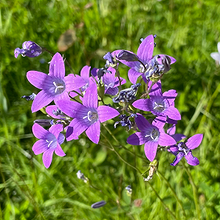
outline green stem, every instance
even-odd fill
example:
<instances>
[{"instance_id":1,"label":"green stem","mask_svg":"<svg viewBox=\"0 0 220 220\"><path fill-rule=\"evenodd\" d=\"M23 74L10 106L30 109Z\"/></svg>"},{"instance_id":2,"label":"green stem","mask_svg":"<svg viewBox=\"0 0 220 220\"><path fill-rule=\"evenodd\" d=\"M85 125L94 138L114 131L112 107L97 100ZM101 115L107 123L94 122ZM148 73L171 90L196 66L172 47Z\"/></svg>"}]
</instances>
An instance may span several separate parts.
<instances>
[{"instance_id":1,"label":"green stem","mask_svg":"<svg viewBox=\"0 0 220 220\"><path fill-rule=\"evenodd\" d=\"M183 206L180 200L176 194L173 188L170 184L169 182L159 170L156 171L160 174L160 175L165 181L172 192L180 206L182 210L183 214L183 215L185 218L186 220L186 214L184 208L183 210Z\"/></svg>"},{"instance_id":2,"label":"green stem","mask_svg":"<svg viewBox=\"0 0 220 220\"><path fill-rule=\"evenodd\" d=\"M194 182L191 174L188 168L188 166L187 168L184 162L182 162L183 165L187 174L189 177L190 183L192 187L193 191L193 196L196 209L198 219L200 220L201 219L201 215L199 206L198 197L197 188Z\"/></svg>"},{"instance_id":3,"label":"green stem","mask_svg":"<svg viewBox=\"0 0 220 220\"><path fill-rule=\"evenodd\" d=\"M163 205L166 210L176 219L176 217L172 211L167 207L161 198L153 187L149 181L147 183L149 184L151 188L154 192Z\"/></svg>"}]
</instances>

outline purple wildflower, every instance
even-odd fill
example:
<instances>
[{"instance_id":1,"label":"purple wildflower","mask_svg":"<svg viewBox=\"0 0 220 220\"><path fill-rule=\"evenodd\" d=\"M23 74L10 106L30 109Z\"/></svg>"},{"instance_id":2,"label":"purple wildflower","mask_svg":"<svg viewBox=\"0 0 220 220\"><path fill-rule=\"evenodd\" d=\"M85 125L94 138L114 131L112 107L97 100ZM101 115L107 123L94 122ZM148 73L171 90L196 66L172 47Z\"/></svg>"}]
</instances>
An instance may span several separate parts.
<instances>
[{"instance_id":1,"label":"purple wildflower","mask_svg":"<svg viewBox=\"0 0 220 220\"><path fill-rule=\"evenodd\" d=\"M122 125L120 126L127 127L128 127L128 130L130 130L133 124L130 120L131 117L137 117L137 116L136 114L132 114L128 116L124 115L126 114L121 114L119 117L120 121L115 122L114 127L115 129L117 125L120 124Z\"/></svg>"},{"instance_id":2,"label":"purple wildflower","mask_svg":"<svg viewBox=\"0 0 220 220\"><path fill-rule=\"evenodd\" d=\"M102 80L103 78L103 83L105 87L105 94L108 94L113 96L117 94L118 92L118 87L120 84L118 77L115 77L115 72L117 71L113 68L111 67L110 66L105 74L104 73ZM125 84L126 82L126 80L120 77L121 85Z\"/></svg>"},{"instance_id":3,"label":"purple wildflower","mask_svg":"<svg viewBox=\"0 0 220 220\"><path fill-rule=\"evenodd\" d=\"M92 69L92 74L96 79L99 83L101 79L101 77L105 88L105 92L103 93L113 96L117 94L118 92L118 86L120 85L119 78L115 76L116 70L114 68L110 67L107 69L103 68L99 69L95 68ZM120 77L121 85L122 85L126 83L126 80Z\"/></svg>"},{"instance_id":4,"label":"purple wildflower","mask_svg":"<svg viewBox=\"0 0 220 220\"><path fill-rule=\"evenodd\" d=\"M199 161L198 158L194 157L191 150L192 150L198 147L201 143L203 138L203 134L196 134L188 139L186 143L185 142L181 142L176 145L170 147L169 150L172 154L173 153L176 157L171 165L174 166L178 164L183 157L185 157L189 165L194 166L199 165Z\"/></svg>"},{"instance_id":5,"label":"purple wildflower","mask_svg":"<svg viewBox=\"0 0 220 220\"><path fill-rule=\"evenodd\" d=\"M64 62L62 56L58 53L56 53L53 57L50 63L49 75L46 74L41 72L35 71L31 71L27 72L27 78L31 84L40 89L43 89L37 95L34 100L32 104L32 109L31 107L32 112L35 112L39 110L50 103L51 103L54 99L55 105L58 100L63 99L70 99L68 93L74 89L77 89L84 85L85 81L78 80L79 75L77 77L72 74L69 74L69 75L65 77L65 69Z\"/></svg>"},{"instance_id":6,"label":"purple wildflower","mask_svg":"<svg viewBox=\"0 0 220 220\"><path fill-rule=\"evenodd\" d=\"M89 139L94 143L98 144L100 136L100 123L104 122L113 118L120 114L118 111L108 106L98 106L98 102L97 85L93 82L86 91L84 96L82 99L83 104L78 103L73 101L62 100L58 101L58 105L59 109L70 117L74 118L71 122L69 126L72 127L72 134L68 134L67 140L69 141L77 137L85 131Z\"/></svg>"},{"instance_id":7,"label":"purple wildflower","mask_svg":"<svg viewBox=\"0 0 220 220\"><path fill-rule=\"evenodd\" d=\"M168 69L167 64L167 60L171 59L169 64L175 63L173 62L177 61L172 57L165 55L161 54L154 57L153 58L154 42L154 37L153 35L149 35L142 41L137 51L137 55L129 51L123 50L117 50L112 53L112 56L117 58L124 64L130 67L131 68L128 72L128 76L130 81L134 84L136 83L138 77L142 75L142 76L146 83L146 78L147 78L154 74L155 70L160 72Z\"/></svg>"},{"instance_id":8,"label":"purple wildflower","mask_svg":"<svg viewBox=\"0 0 220 220\"><path fill-rule=\"evenodd\" d=\"M161 85L157 83L157 84L154 85L150 93L149 92L150 99L140 99L136 101L132 104L135 108L145 111L149 111L153 114L157 116L166 116L174 120L181 120L181 116L177 108L174 107L174 102L177 95L176 90L170 90L166 92L162 93L161 89L158 89L154 90L154 86Z\"/></svg>"},{"instance_id":9,"label":"purple wildflower","mask_svg":"<svg viewBox=\"0 0 220 220\"><path fill-rule=\"evenodd\" d=\"M20 53L24 58L26 56L31 57L35 57L39 56L42 52L42 48L37 44L35 42L29 41L25 41L22 45L22 49L18 48L17 47L14 51L14 55L16 59Z\"/></svg>"},{"instance_id":10,"label":"purple wildflower","mask_svg":"<svg viewBox=\"0 0 220 220\"><path fill-rule=\"evenodd\" d=\"M128 137L127 142L128 143L132 145L140 145L144 144L144 148L146 157L151 161L153 161L156 155L158 145L165 146L170 146L176 144L176 141L170 136L164 132L163 128L165 124L165 118L163 117L158 117L150 124L141 114L137 114L137 116L135 119L136 124L140 131L135 133Z\"/></svg>"},{"instance_id":11,"label":"purple wildflower","mask_svg":"<svg viewBox=\"0 0 220 220\"><path fill-rule=\"evenodd\" d=\"M50 127L48 131L43 128L39 124L35 123L32 128L33 133L39 140L33 145L32 149L35 155L37 155L43 153L43 162L45 167L48 168L51 164L54 151L55 153L55 154L61 157L65 156L65 154L62 149L60 145L64 142L65 136L61 133L59 133L63 130L63 126L61 124L57 124Z\"/></svg>"}]
</instances>

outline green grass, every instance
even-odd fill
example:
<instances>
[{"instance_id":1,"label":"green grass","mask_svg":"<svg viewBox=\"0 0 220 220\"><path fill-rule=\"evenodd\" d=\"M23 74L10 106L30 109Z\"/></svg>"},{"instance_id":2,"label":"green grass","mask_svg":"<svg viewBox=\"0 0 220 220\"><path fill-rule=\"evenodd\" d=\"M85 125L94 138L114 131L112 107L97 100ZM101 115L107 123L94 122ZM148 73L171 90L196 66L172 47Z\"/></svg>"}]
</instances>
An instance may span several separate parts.
<instances>
[{"instance_id":1,"label":"green grass","mask_svg":"<svg viewBox=\"0 0 220 220\"><path fill-rule=\"evenodd\" d=\"M184 219L184 211L187 219L220 219L220 189L219 185L220 173L220 137L219 133L220 115L220 101L219 97L220 87L220 70L210 56L211 52L217 51L217 43L220 39L220 6L214 0L186 1L127 0L115 1L106 0L76 1L65 0L59 1L1 0L0 5L0 164L0 219L11 220L24 219L87 219L91 220L108 219ZM194 151L194 155L200 159L200 165L195 167L189 166L184 162L175 167L169 166L175 157L164 152L158 152L157 157L159 164L158 172L149 183L144 182L142 177L136 170L124 163L110 147L109 140L123 159L143 172L148 169L149 160L140 158L119 147L118 143L112 139L108 132L102 126L102 132L106 137L102 136L99 145L93 144L84 134L79 141L66 142L62 146L67 155L63 158L54 156L51 167L47 170L42 164L42 155L35 156L31 149L36 140L33 136L31 128L35 119L45 117L40 113L31 114L31 103L19 97L39 91L27 82L26 72L30 70L36 70L47 73L51 56L45 53L36 58L13 57L14 48L20 47L24 41L31 40L53 52L58 50L57 43L61 35L68 29L74 29L76 37L75 42L64 54L76 74L85 65L90 65L97 68L105 65L102 57L106 52L118 49L126 49L136 52L141 37L145 37L150 34L157 34L156 43L154 54L162 53L175 57L177 61L172 67L171 71L162 78L163 91L171 89L177 90L178 94L176 105L182 116L182 120L178 123L177 132L191 136L197 133L204 133L204 138L201 146ZM113 132L120 144L136 154L145 157L143 146L132 147L125 142L129 134L120 126L113 130L111 123L107 127ZM79 169L90 179L89 184L85 184L82 180L77 179L76 174ZM97 210L90 208L91 204L101 200L108 201L105 206ZM127 196L125 188L130 184L133 190L132 197ZM128 68L122 66L120 70L123 77L127 78ZM136 207L133 202L139 198L142 202L140 206ZM66 65L66 72L71 73L70 69ZM39 62L41 58L45 59L44 63Z\"/></svg>"}]
</instances>

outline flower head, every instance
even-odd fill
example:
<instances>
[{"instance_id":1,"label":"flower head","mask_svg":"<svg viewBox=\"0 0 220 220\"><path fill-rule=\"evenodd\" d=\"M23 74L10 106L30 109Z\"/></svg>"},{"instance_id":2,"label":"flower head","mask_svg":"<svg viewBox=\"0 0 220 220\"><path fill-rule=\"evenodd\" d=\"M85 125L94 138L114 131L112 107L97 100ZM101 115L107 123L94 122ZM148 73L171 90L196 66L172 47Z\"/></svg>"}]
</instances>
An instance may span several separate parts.
<instances>
[{"instance_id":1,"label":"flower head","mask_svg":"<svg viewBox=\"0 0 220 220\"><path fill-rule=\"evenodd\" d=\"M117 58L119 61L128 66L131 68L128 73L129 80L134 84L136 83L138 76L142 76L145 81L151 76L154 74L158 75L168 71L169 67L169 65L175 62L176 60L172 57L165 55L161 54L154 57L153 58L154 42L154 37L153 35L149 35L142 41L137 51L137 55L129 51L123 50L117 50L112 53L112 56Z\"/></svg>"},{"instance_id":2,"label":"flower head","mask_svg":"<svg viewBox=\"0 0 220 220\"><path fill-rule=\"evenodd\" d=\"M24 58L26 56L31 57L35 57L39 56L42 52L42 48L37 44L35 42L29 41L25 41L22 45L22 49L18 48L17 47L14 51L14 55L16 59L20 53Z\"/></svg>"},{"instance_id":3,"label":"flower head","mask_svg":"<svg viewBox=\"0 0 220 220\"><path fill-rule=\"evenodd\" d=\"M218 52L214 52L209 55L216 61L219 66L220 62L220 42L218 42L217 46Z\"/></svg>"},{"instance_id":4,"label":"flower head","mask_svg":"<svg viewBox=\"0 0 220 220\"><path fill-rule=\"evenodd\" d=\"M69 75L65 77L65 69L64 62L62 56L58 53L56 53L53 57L50 63L49 75L46 74L41 72L35 71L31 71L27 72L27 78L31 84L40 89L43 89L37 95L34 100L32 104L32 112L35 112L39 110L50 103L51 103L54 99L55 105L58 100L63 99L69 99L68 92L79 88L85 84L85 82L83 81L78 81L76 77L72 74L69 74Z\"/></svg>"},{"instance_id":5,"label":"flower head","mask_svg":"<svg viewBox=\"0 0 220 220\"><path fill-rule=\"evenodd\" d=\"M183 157L185 157L187 161L188 164L194 166L199 165L199 161L197 158L192 155L192 150L196 148L200 145L203 138L203 134L196 134L188 139L186 143L185 142L181 142L176 145L170 147L169 150L172 154L173 153L176 157L171 165L174 166L178 164Z\"/></svg>"},{"instance_id":6,"label":"flower head","mask_svg":"<svg viewBox=\"0 0 220 220\"><path fill-rule=\"evenodd\" d=\"M144 144L144 148L146 157L151 161L153 161L156 155L158 145L165 146L170 146L175 144L176 142L172 137L165 133L163 129L165 122L165 118L163 117L158 117L150 124L142 115L138 114L137 113L137 117L135 119L136 124L140 131L135 133L128 137L127 142L132 145L140 145Z\"/></svg>"},{"instance_id":7,"label":"flower head","mask_svg":"<svg viewBox=\"0 0 220 220\"><path fill-rule=\"evenodd\" d=\"M43 162L45 167L48 168L51 164L54 151L55 153L55 154L61 157L65 156L65 154L62 149L60 145L64 142L65 136L61 133L59 133L63 130L63 126L61 124L57 124L50 127L49 131L46 130L42 127L39 124L35 123L32 128L33 133L39 140L33 145L32 149L35 155L37 155L43 153Z\"/></svg>"},{"instance_id":8,"label":"flower head","mask_svg":"<svg viewBox=\"0 0 220 220\"><path fill-rule=\"evenodd\" d=\"M118 111L108 106L98 106L98 102L97 85L93 82L86 91L84 96L82 99L83 104L78 103L73 101L61 100L57 103L60 110L69 116L74 118L69 125L69 127L72 127L72 132L67 138L68 141L75 139L82 133L85 131L89 139L95 143L98 144L100 136L100 123L104 122L113 118L120 114Z\"/></svg>"},{"instance_id":9,"label":"flower head","mask_svg":"<svg viewBox=\"0 0 220 220\"><path fill-rule=\"evenodd\" d=\"M157 85L155 84L152 88L151 92L149 93L150 99L140 99L136 101L132 104L135 108L140 109L144 111L149 111L153 114L157 116L166 116L174 120L181 120L181 116L177 108L174 107L174 102L177 95L176 91L174 90L170 90L162 94L160 82L156 83L158 84L160 88L155 90L154 89Z\"/></svg>"}]
</instances>

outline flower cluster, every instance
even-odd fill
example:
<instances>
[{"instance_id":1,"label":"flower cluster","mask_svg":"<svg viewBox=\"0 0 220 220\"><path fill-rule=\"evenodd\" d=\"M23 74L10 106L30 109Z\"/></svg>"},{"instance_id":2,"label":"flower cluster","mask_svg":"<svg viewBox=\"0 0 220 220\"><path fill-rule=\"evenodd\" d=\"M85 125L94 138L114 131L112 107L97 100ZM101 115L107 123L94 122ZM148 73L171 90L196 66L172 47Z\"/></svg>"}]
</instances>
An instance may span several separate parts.
<instances>
[{"instance_id":1,"label":"flower cluster","mask_svg":"<svg viewBox=\"0 0 220 220\"><path fill-rule=\"evenodd\" d=\"M172 89L168 91L162 92L161 80L164 74L171 69L171 65L177 61L172 57L164 54L153 55L155 45L154 40L156 35L148 35L141 43L136 54L130 51L124 50L117 50L106 54L103 58L107 61L104 67L91 69L91 66L84 66L79 74L73 74L66 75L64 58L58 53L53 55L49 68L49 74L36 71L27 71L27 79L32 85L41 90L38 94L33 94L22 97L33 102L31 108L32 112L36 112L44 108L50 119L44 120L39 119L34 122L33 129L33 134L39 139L32 148L35 154L43 153L43 163L47 169L51 164L53 153L61 157L66 156L60 145L64 142L79 139L81 134L85 132L87 136L93 143L98 144L100 140L101 127L101 123L114 119L115 122L111 129L117 129L116 125L120 125L129 129L134 129L135 133L131 134L127 139L127 143L133 145L144 145L144 151L147 158L151 162L155 160L158 147L171 154L177 156L171 165L175 166L184 156L190 165L194 166L199 164L198 158L192 156L192 150L200 145L203 135L199 134L195 135L184 142L182 138L187 138L182 134L175 134L176 126L177 122L182 119L180 113L175 106L176 91ZM43 51L41 47L35 43L30 41L25 41L22 49L17 48L14 53L16 58L20 54L23 56L34 57L39 56ZM123 64L129 67L128 76L130 85L126 86L126 80L121 77L119 71L119 66ZM111 97L112 101L107 104L105 97ZM50 126L49 131L42 127ZM168 125L170 129L165 129ZM115 118L119 115L119 119Z\"/></svg>"}]
</instances>

